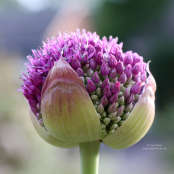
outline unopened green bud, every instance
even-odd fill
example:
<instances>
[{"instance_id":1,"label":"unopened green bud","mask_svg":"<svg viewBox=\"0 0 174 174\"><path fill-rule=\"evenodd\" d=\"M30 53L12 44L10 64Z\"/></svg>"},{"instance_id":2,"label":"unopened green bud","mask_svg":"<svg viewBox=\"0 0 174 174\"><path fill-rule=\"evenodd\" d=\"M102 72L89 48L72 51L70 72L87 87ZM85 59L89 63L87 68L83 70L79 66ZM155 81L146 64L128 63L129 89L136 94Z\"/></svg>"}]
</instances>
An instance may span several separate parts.
<instances>
[{"instance_id":1,"label":"unopened green bud","mask_svg":"<svg viewBox=\"0 0 174 174\"><path fill-rule=\"evenodd\" d=\"M106 127L106 125L102 123L101 124L101 129L105 129Z\"/></svg>"},{"instance_id":2,"label":"unopened green bud","mask_svg":"<svg viewBox=\"0 0 174 174\"><path fill-rule=\"evenodd\" d=\"M123 92L126 90L126 89L123 84L120 84L120 91Z\"/></svg>"},{"instance_id":3,"label":"unopened green bud","mask_svg":"<svg viewBox=\"0 0 174 174\"><path fill-rule=\"evenodd\" d=\"M95 102L97 106L98 105L100 104L100 101L97 101Z\"/></svg>"},{"instance_id":4,"label":"unopened green bud","mask_svg":"<svg viewBox=\"0 0 174 174\"><path fill-rule=\"evenodd\" d=\"M115 130L118 126L118 124L114 124L109 127L110 130L114 129Z\"/></svg>"},{"instance_id":5,"label":"unopened green bud","mask_svg":"<svg viewBox=\"0 0 174 174\"><path fill-rule=\"evenodd\" d=\"M118 105L118 101L117 103L113 103L109 106L108 111L108 113L112 113L116 111L119 104Z\"/></svg>"},{"instance_id":6,"label":"unopened green bud","mask_svg":"<svg viewBox=\"0 0 174 174\"><path fill-rule=\"evenodd\" d=\"M118 94L118 98L122 96L123 96L123 92L120 91Z\"/></svg>"},{"instance_id":7,"label":"unopened green bud","mask_svg":"<svg viewBox=\"0 0 174 174\"><path fill-rule=\"evenodd\" d=\"M131 103L125 106L125 112L131 112L131 111L133 108L133 104Z\"/></svg>"},{"instance_id":8,"label":"unopened green bud","mask_svg":"<svg viewBox=\"0 0 174 174\"><path fill-rule=\"evenodd\" d=\"M102 117L106 117L107 115L108 114L104 111L101 115Z\"/></svg>"},{"instance_id":9,"label":"unopened green bud","mask_svg":"<svg viewBox=\"0 0 174 174\"><path fill-rule=\"evenodd\" d=\"M85 78L81 76L80 77L80 78L83 83L84 85L85 83Z\"/></svg>"},{"instance_id":10,"label":"unopened green bud","mask_svg":"<svg viewBox=\"0 0 174 174\"><path fill-rule=\"evenodd\" d=\"M100 98L96 95L91 95L92 102L93 101L98 101L99 99Z\"/></svg>"},{"instance_id":11,"label":"unopened green bud","mask_svg":"<svg viewBox=\"0 0 174 174\"><path fill-rule=\"evenodd\" d=\"M116 118L116 112L112 113L111 112L108 116L111 120L115 120Z\"/></svg>"},{"instance_id":12,"label":"unopened green bud","mask_svg":"<svg viewBox=\"0 0 174 174\"><path fill-rule=\"evenodd\" d=\"M101 120L101 115L99 113L97 114L99 119Z\"/></svg>"},{"instance_id":13,"label":"unopened green bud","mask_svg":"<svg viewBox=\"0 0 174 174\"><path fill-rule=\"evenodd\" d=\"M116 117L115 122L116 123L120 122L121 121L121 117Z\"/></svg>"},{"instance_id":14,"label":"unopened green bud","mask_svg":"<svg viewBox=\"0 0 174 174\"><path fill-rule=\"evenodd\" d=\"M121 121L117 124L119 124L120 127L125 121Z\"/></svg>"},{"instance_id":15,"label":"unopened green bud","mask_svg":"<svg viewBox=\"0 0 174 174\"><path fill-rule=\"evenodd\" d=\"M94 104L95 109L97 109L98 105Z\"/></svg>"},{"instance_id":16,"label":"unopened green bud","mask_svg":"<svg viewBox=\"0 0 174 174\"><path fill-rule=\"evenodd\" d=\"M87 73L84 73L84 77L87 77Z\"/></svg>"},{"instance_id":17,"label":"unopened green bud","mask_svg":"<svg viewBox=\"0 0 174 174\"><path fill-rule=\"evenodd\" d=\"M117 114L115 115L119 116L123 115L125 106L123 104L122 106L118 108L116 112Z\"/></svg>"},{"instance_id":18,"label":"unopened green bud","mask_svg":"<svg viewBox=\"0 0 174 174\"><path fill-rule=\"evenodd\" d=\"M124 96L122 96L118 99L118 103L121 105L125 104L124 103Z\"/></svg>"},{"instance_id":19,"label":"unopened green bud","mask_svg":"<svg viewBox=\"0 0 174 174\"><path fill-rule=\"evenodd\" d=\"M118 80L118 78L116 77L110 81L113 82L115 84Z\"/></svg>"},{"instance_id":20,"label":"unopened green bud","mask_svg":"<svg viewBox=\"0 0 174 174\"><path fill-rule=\"evenodd\" d=\"M102 138L106 137L107 135L107 130L105 129L103 129L101 130L102 134Z\"/></svg>"},{"instance_id":21,"label":"unopened green bud","mask_svg":"<svg viewBox=\"0 0 174 174\"><path fill-rule=\"evenodd\" d=\"M85 80L85 84L87 84L88 80L92 80L91 79L90 77L86 77Z\"/></svg>"},{"instance_id":22,"label":"unopened green bud","mask_svg":"<svg viewBox=\"0 0 174 174\"><path fill-rule=\"evenodd\" d=\"M129 116L130 113L128 112L126 113L122 116L123 121L124 120L126 120Z\"/></svg>"},{"instance_id":23,"label":"unopened green bud","mask_svg":"<svg viewBox=\"0 0 174 174\"><path fill-rule=\"evenodd\" d=\"M87 72L87 76L92 78L92 77L94 73L92 69L89 69Z\"/></svg>"},{"instance_id":24,"label":"unopened green bud","mask_svg":"<svg viewBox=\"0 0 174 174\"><path fill-rule=\"evenodd\" d=\"M100 97L102 96L102 92L101 88L97 88L96 90L96 94L99 98Z\"/></svg>"},{"instance_id":25,"label":"unopened green bud","mask_svg":"<svg viewBox=\"0 0 174 174\"><path fill-rule=\"evenodd\" d=\"M127 88L131 88L134 84L135 82L131 80L129 80L128 82L127 80L125 87Z\"/></svg>"},{"instance_id":26,"label":"unopened green bud","mask_svg":"<svg viewBox=\"0 0 174 174\"><path fill-rule=\"evenodd\" d=\"M101 79L97 85L98 88L100 88L102 84L102 83Z\"/></svg>"},{"instance_id":27,"label":"unopened green bud","mask_svg":"<svg viewBox=\"0 0 174 174\"><path fill-rule=\"evenodd\" d=\"M89 68L89 64L86 64L83 68L83 70L86 74Z\"/></svg>"},{"instance_id":28,"label":"unopened green bud","mask_svg":"<svg viewBox=\"0 0 174 174\"><path fill-rule=\"evenodd\" d=\"M96 109L98 113L103 114L104 110L104 108L102 104L99 105L99 107L98 105ZM103 117L103 116L102 115L102 117Z\"/></svg>"},{"instance_id":29,"label":"unopened green bud","mask_svg":"<svg viewBox=\"0 0 174 174\"><path fill-rule=\"evenodd\" d=\"M107 125L110 123L111 119L107 118L104 118L103 121L104 124Z\"/></svg>"},{"instance_id":30,"label":"unopened green bud","mask_svg":"<svg viewBox=\"0 0 174 174\"><path fill-rule=\"evenodd\" d=\"M110 129L112 130L109 130L108 134L110 135L114 133L115 129Z\"/></svg>"}]
</instances>

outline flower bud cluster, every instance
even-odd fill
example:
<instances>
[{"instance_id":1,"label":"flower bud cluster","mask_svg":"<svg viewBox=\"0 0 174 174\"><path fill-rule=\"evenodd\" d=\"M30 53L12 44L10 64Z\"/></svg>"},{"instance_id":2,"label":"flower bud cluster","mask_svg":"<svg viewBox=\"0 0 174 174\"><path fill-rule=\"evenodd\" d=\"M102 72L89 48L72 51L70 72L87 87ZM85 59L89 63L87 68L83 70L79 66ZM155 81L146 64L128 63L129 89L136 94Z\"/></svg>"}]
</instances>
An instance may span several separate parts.
<instances>
[{"instance_id":1,"label":"flower bud cluster","mask_svg":"<svg viewBox=\"0 0 174 174\"><path fill-rule=\"evenodd\" d=\"M147 78L146 71L146 63L143 62L143 58L136 53L129 51L125 53L122 50L123 43L117 44L118 38L109 37L109 41L104 37L101 41L97 34L88 32L82 29L82 33L78 30L74 33L69 34L65 33L62 35L59 33L56 38L48 39L47 43L43 42L43 49L33 50L33 56L29 55L28 57L27 71L28 75L22 74L21 78L23 81L22 90L30 105L31 109L40 123L40 125L44 127L44 125L40 108L41 100L41 93L43 85L51 68L53 67L55 61L59 60L61 56L66 60L76 72L85 86L91 98L99 118L102 131L102 137L112 134L117 128L121 126L128 117L134 106L138 100L144 88L145 82Z\"/></svg>"},{"instance_id":2,"label":"flower bud cluster","mask_svg":"<svg viewBox=\"0 0 174 174\"><path fill-rule=\"evenodd\" d=\"M111 134L120 126L121 126L128 117L133 108L135 104L138 100L140 96L143 89L146 78L143 77L145 73L145 66L141 67L134 59L136 54L133 56L131 52L127 52L129 53L122 54L122 61L115 55L108 53L107 62L103 57L99 59L103 62L99 64L95 59L86 60L85 64L76 70L79 76L86 87L88 91L92 101L100 119L102 134L103 138L109 134ZM140 68L142 68L142 74Z\"/></svg>"}]
</instances>

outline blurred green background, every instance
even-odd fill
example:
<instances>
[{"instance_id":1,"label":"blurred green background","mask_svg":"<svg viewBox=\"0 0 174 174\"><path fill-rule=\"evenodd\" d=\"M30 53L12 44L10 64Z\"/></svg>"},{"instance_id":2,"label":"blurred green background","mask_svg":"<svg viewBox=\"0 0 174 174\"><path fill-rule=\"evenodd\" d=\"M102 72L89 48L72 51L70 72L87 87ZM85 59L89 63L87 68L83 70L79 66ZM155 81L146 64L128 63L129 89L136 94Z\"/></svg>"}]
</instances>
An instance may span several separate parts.
<instances>
[{"instance_id":1,"label":"blurred green background","mask_svg":"<svg viewBox=\"0 0 174 174\"><path fill-rule=\"evenodd\" d=\"M149 174L153 173L164 174L173 174L174 170L174 100L174 79L173 75L174 57L174 0L144 0L140 1L136 0L94 0L79 0L75 1L69 0L0 0L0 174L49 174L53 173L64 174L75 174L80 173L80 165L79 152L78 148L74 149L61 149L48 144L38 136L31 123L29 115L29 107L22 93L17 92L22 82L19 78L21 70L25 71L26 55L31 54L30 50L42 45L42 41L47 37L56 35L57 31L74 31L77 27L97 32L101 37L108 36L118 37L120 42L124 42L123 51L132 50L143 56L145 61L151 60L150 67L151 71L155 78L157 83L156 102L156 114L154 122L150 130L142 140L135 145L126 149L120 150L114 150L102 145L100 151L100 162L99 173L104 174L108 173L113 174L125 174L129 173L138 174ZM145 150L150 147L160 147L163 149Z\"/></svg>"}]
</instances>

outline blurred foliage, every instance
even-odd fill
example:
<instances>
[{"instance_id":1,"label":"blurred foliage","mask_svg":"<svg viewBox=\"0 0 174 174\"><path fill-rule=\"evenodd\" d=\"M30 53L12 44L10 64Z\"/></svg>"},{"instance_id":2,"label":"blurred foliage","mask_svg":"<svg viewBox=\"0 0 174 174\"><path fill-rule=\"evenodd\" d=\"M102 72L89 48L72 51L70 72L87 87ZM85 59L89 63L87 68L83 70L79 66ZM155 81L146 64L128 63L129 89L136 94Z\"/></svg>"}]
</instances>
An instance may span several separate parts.
<instances>
[{"instance_id":1,"label":"blurred foliage","mask_svg":"<svg viewBox=\"0 0 174 174\"><path fill-rule=\"evenodd\" d=\"M109 2L106 1L101 7L96 17L96 24L97 30L99 35L103 36L107 36L107 37L111 35L120 37L118 38L123 41L127 38L133 33L138 31L141 28L145 26L147 22L151 21L151 20L159 18L162 10L167 1L165 0L145 0L141 1L137 0L128 0L126 1L117 0Z\"/></svg>"},{"instance_id":2,"label":"blurred foliage","mask_svg":"<svg viewBox=\"0 0 174 174\"><path fill-rule=\"evenodd\" d=\"M0 0L0 13L6 10L9 10L14 9L12 10L16 9L16 10L22 7L21 6L16 0Z\"/></svg>"},{"instance_id":3,"label":"blurred foliage","mask_svg":"<svg viewBox=\"0 0 174 174\"><path fill-rule=\"evenodd\" d=\"M152 55L154 58L154 62L150 65L151 67L152 73L154 76L157 83L156 99L157 105L159 110L162 110L167 107L171 105L171 103L174 103L174 91L173 93L174 87L173 69L174 61L174 35L173 38L160 39L156 40L156 42L152 48L151 49Z\"/></svg>"},{"instance_id":4,"label":"blurred foliage","mask_svg":"<svg viewBox=\"0 0 174 174\"><path fill-rule=\"evenodd\" d=\"M172 68L174 61L173 57L174 55L174 35L169 36L165 36L167 32L165 27L162 27L163 23L167 23L163 21L168 11L167 12L166 7L173 1L167 0L148 0L144 1L134 0L127 0L123 1L119 0L115 0L108 2L106 1L101 7L98 12L95 18L95 24L98 32L100 36L107 36L111 35L115 37L118 35L119 41L123 41L124 45L123 50L126 50L128 47L128 51L134 47L136 51L140 43L136 43L136 46L131 45L131 40L135 41L136 38L139 38L136 40L143 42L144 45L141 46L140 53L143 49L147 50L143 53L149 57L144 57L144 60L147 61L152 60L152 63L150 65L150 69L155 78L157 83L156 102L157 108L162 110L165 105L173 101L174 101L174 95L173 91L174 87L174 81L172 81L173 77L172 72Z\"/></svg>"},{"instance_id":5,"label":"blurred foliage","mask_svg":"<svg viewBox=\"0 0 174 174\"><path fill-rule=\"evenodd\" d=\"M174 137L173 139L174 131L174 125L173 127L174 119L174 102L167 105L166 104L162 111L157 111L155 120L152 127L152 135L153 137L155 133L156 134L155 136L156 138L165 140L165 142L171 142L168 144L174 145Z\"/></svg>"},{"instance_id":6,"label":"blurred foliage","mask_svg":"<svg viewBox=\"0 0 174 174\"><path fill-rule=\"evenodd\" d=\"M12 4L16 4L17 3L13 0L0 0L0 5L10 4L14 5Z\"/></svg>"}]
</instances>

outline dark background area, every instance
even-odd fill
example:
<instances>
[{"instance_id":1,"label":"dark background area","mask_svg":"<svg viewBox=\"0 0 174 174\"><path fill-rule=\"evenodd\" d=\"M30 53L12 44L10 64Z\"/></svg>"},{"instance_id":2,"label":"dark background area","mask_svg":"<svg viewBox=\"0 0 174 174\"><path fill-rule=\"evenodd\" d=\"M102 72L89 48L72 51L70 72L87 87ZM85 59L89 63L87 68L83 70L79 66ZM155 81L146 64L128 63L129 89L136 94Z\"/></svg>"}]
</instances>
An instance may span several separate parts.
<instances>
[{"instance_id":1,"label":"dark background area","mask_svg":"<svg viewBox=\"0 0 174 174\"><path fill-rule=\"evenodd\" d=\"M173 165L174 161L174 128L173 124L174 120L174 79L173 75L174 57L174 0L146 0L141 1L135 0L125 0L95 1L77 1L78 5L72 6L72 0L62 1L57 1L51 0L47 3L46 0L25 1L19 0L0 0L0 173L7 174L20 174L59 173L63 174L80 172L80 165L78 149L64 149L53 147L42 140L37 134L32 126L29 116L28 107L27 103L21 93L16 91L22 82L19 78L21 70L25 71L24 62L27 62L26 56L31 53L31 49L35 49L39 46L42 46L42 40L55 34L52 29L58 31L63 29L75 31L73 27L86 28L92 31L96 31L101 37L111 35L119 38L119 42L123 42L123 50L136 52L144 58L145 62L151 60L150 69L156 80L157 85L156 100L156 114L154 122L151 128L145 137L135 145L126 149L120 150L114 150L102 145L100 155L100 166L99 173L103 174L108 173L112 174L119 173L149 174L153 173L164 174L173 174L174 169ZM163 148L160 150L143 150L150 146L157 147L157 145ZM73 24L72 28L68 28L68 19L72 19ZM81 21L76 23L73 17L75 13L75 19ZM84 8L89 9L84 15ZM70 5L72 10L67 9ZM84 16L83 20L79 17Z\"/></svg>"}]
</instances>

